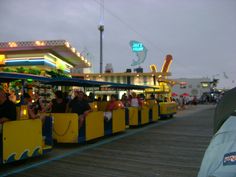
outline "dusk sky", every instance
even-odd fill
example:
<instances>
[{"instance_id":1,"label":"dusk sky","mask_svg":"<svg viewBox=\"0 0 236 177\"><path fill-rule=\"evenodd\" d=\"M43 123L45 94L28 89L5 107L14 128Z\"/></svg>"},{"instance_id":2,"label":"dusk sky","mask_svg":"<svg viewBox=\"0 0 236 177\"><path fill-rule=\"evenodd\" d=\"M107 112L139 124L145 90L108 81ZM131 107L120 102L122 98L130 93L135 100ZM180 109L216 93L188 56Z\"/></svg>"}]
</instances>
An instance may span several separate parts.
<instances>
[{"instance_id":1,"label":"dusk sky","mask_svg":"<svg viewBox=\"0 0 236 177\"><path fill-rule=\"evenodd\" d=\"M228 88L236 86L236 0L104 0L105 9L104 12L104 23L105 27L104 36L104 67L106 63L112 63L115 72L124 72L127 68L131 68L132 60L137 58L128 45L130 40L137 40L142 42L148 49L147 57L143 64L141 64L145 71L149 71L149 64L156 64L160 71L166 54L173 54L173 62L170 69L173 78L188 77L202 77L219 78L220 82L219 87L224 87ZM43 40L51 40L64 39L69 41L80 52L86 49L89 53L90 61L92 62L94 72L99 72L99 35L98 26L100 22L100 0L0 0L0 41L20 41ZM224 71L228 78L227 80L223 75Z\"/></svg>"}]
</instances>

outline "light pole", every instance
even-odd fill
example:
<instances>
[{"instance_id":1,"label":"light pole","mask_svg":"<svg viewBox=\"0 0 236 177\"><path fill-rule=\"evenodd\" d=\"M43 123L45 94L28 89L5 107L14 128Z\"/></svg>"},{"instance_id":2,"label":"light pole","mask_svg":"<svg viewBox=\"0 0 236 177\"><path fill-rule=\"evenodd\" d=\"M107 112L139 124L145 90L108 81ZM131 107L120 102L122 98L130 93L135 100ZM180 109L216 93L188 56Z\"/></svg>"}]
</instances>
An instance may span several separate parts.
<instances>
[{"instance_id":1,"label":"light pole","mask_svg":"<svg viewBox=\"0 0 236 177\"><path fill-rule=\"evenodd\" d=\"M102 35L103 37L104 25L100 25L98 28L100 32L100 73L104 72L103 71L103 39Z\"/></svg>"}]
</instances>

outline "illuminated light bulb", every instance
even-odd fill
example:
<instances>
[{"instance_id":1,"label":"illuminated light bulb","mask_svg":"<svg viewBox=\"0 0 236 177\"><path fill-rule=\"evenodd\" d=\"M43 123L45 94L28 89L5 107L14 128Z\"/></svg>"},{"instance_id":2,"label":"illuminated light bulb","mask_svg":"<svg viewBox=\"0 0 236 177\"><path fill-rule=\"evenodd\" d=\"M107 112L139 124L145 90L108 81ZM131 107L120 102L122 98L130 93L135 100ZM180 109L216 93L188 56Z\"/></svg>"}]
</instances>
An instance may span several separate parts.
<instances>
[{"instance_id":1,"label":"illuminated light bulb","mask_svg":"<svg viewBox=\"0 0 236 177\"><path fill-rule=\"evenodd\" d=\"M40 41L35 41L36 46L37 45L40 45Z\"/></svg>"},{"instance_id":2,"label":"illuminated light bulb","mask_svg":"<svg viewBox=\"0 0 236 177\"><path fill-rule=\"evenodd\" d=\"M23 110L23 115L26 115L27 113L26 109Z\"/></svg>"},{"instance_id":3,"label":"illuminated light bulb","mask_svg":"<svg viewBox=\"0 0 236 177\"><path fill-rule=\"evenodd\" d=\"M15 42L10 42L8 43L9 47L17 47L17 43Z\"/></svg>"},{"instance_id":4,"label":"illuminated light bulb","mask_svg":"<svg viewBox=\"0 0 236 177\"><path fill-rule=\"evenodd\" d=\"M41 45L41 46L45 46L45 44L42 40Z\"/></svg>"},{"instance_id":5,"label":"illuminated light bulb","mask_svg":"<svg viewBox=\"0 0 236 177\"><path fill-rule=\"evenodd\" d=\"M79 58L81 56L79 52L76 53L76 54Z\"/></svg>"},{"instance_id":6,"label":"illuminated light bulb","mask_svg":"<svg viewBox=\"0 0 236 177\"><path fill-rule=\"evenodd\" d=\"M76 49L75 48L71 48L72 52L75 53L76 51Z\"/></svg>"},{"instance_id":7,"label":"illuminated light bulb","mask_svg":"<svg viewBox=\"0 0 236 177\"><path fill-rule=\"evenodd\" d=\"M45 46L45 43L42 41L35 41L35 44L38 46Z\"/></svg>"},{"instance_id":8,"label":"illuminated light bulb","mask_svg":"<svg viewBox=\"0 0 236 177\"><path fill-rule=\"evenodd\" d=\"M96 110L97 106L97 105L95 105L94 107Z\"/></svg>"},{"instance_id":9,"label":"illuminated light bulb","mask_svg":"<svg viewBox=\"0 0 236 177\"><path fill-rule=\"evenodd\" d=\"M32 103L36 102L34 101L36 100L32 100Z\"/></svg>"},{"instance_id":10,"label":"illuminated light bulb","mask_svg":"<svg viewBox=\"0 0 236 177\"><path fill-rule=\"evenodd\" d=\"M85 59L85 63L88 63L87 59Z\"/></svg>"},{"instance_id":11,"label":"illuminated light bulb","mask_svg":"<svg viewBox=\"0 0 236 177\"><path fill-rule=\"evenodd\" d=\"M65 42L65 46L68 48L70 48L70 43L69 42Z\"/></svg>"},{"instance_id":12,"label":"illuminated light bulb","mask_svg":"<svg viewBox=\"0 0 236 177\"><path fill-rule=\"evenodd\" d=\"M139 77L139 74L137 74L137 77Z\"/></svg>"},{"instance_id":13,"label":"illuminated light bulb","mask_svg":"<svg viewBox=\"0 0 236 177\"><path fill-rule=\"evenodd\" d=\"M81 60L84 61L85 60L83 56L81 56Z\"/></svg>"}]
</instances>

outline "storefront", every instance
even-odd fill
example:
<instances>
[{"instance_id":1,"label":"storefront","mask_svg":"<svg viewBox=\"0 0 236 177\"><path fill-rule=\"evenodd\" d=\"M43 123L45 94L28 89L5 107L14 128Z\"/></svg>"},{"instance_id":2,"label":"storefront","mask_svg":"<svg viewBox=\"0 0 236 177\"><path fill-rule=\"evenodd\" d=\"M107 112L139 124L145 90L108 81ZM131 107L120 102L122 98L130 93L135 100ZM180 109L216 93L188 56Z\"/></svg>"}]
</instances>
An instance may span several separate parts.
<instances>
[{"instance_id":1,"label":"storefront","mask_svg":"<svg viewBox=\"0 0 236 177\"><path fill-rule=\"evenodd\" d=\"M70 45L70 43L64 40L52 40L50 41L31 41L9 42L0 42L0 70L7 72L17 72L24 73L39 74L44 75L45 71L50 71L54 70L69 74L71 69L74 67L80 68L84 68L91 67L91 63L78 52L75 48Z\"/></svg>"},{"instance_id":2,"label":"storefront","mask_svg":"<svg viewBox=\"0 0 236 177\"><path fill-rule=\"evenodd\" d=\"M8 42L0 42L0 72L9 73L19 73L37 75L52 77L62 76L63 77L71 77L70 72L74 67L79 68L87 68L91 67L91 63L85 58L68 42L64 40L52 40L48 41L30 41ZM32 81L32 79L27 79L25 83L23 83L19 80L15 80L8 84L4 83L0 83L3 88L9 93L14 92L16 95L18 103L24 91L22 90L24 87L33 99L38 95L43 98L46 104L54 96L52 88L41 83Z\"/></svg>"}]
</instances>

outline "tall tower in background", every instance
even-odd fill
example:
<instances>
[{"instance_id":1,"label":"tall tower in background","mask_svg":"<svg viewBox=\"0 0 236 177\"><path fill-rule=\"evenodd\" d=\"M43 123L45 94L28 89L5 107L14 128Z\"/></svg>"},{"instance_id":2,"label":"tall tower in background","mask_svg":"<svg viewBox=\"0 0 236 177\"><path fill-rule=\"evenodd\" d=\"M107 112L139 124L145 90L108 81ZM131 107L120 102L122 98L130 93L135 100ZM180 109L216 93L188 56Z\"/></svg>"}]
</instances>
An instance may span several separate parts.
<instances>
[{"instance_id":1,"label":"tall tower in background","mask_svg":"<svg viewBox=\"0 0 236 177\"><path fill-rule=\"evenodd\" d=\"M104 23L104 0L100 0L100 23L98 28L100 32L100 73L103 73L103 39Z\"/></svg>"}]
</instances>

